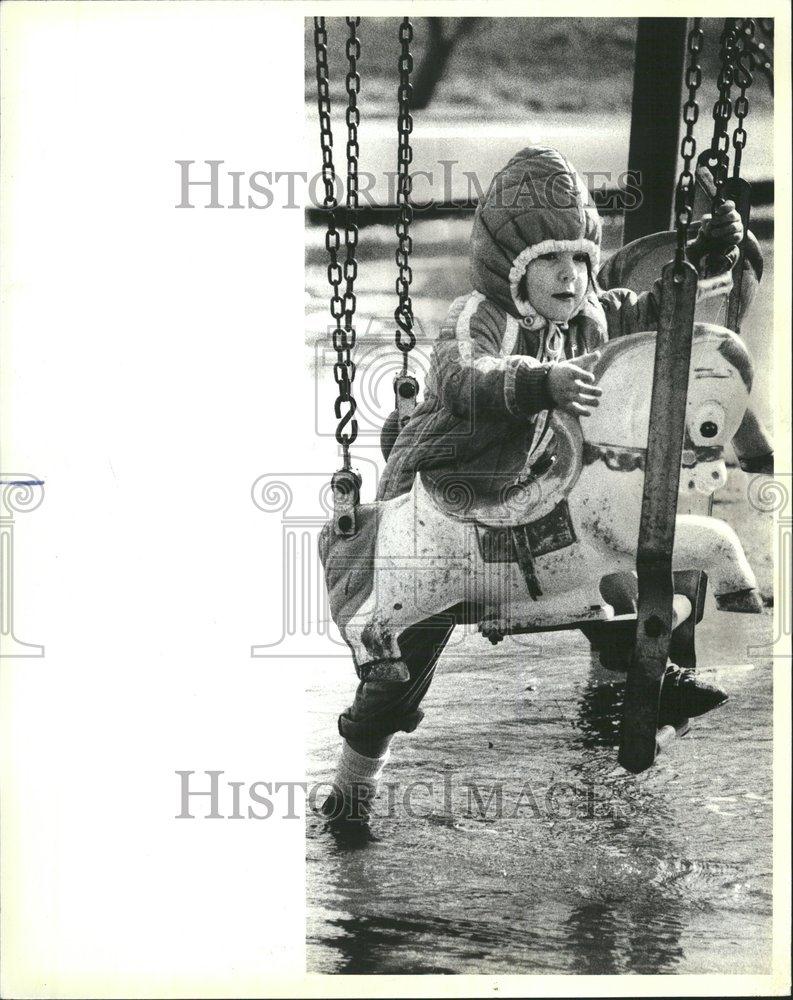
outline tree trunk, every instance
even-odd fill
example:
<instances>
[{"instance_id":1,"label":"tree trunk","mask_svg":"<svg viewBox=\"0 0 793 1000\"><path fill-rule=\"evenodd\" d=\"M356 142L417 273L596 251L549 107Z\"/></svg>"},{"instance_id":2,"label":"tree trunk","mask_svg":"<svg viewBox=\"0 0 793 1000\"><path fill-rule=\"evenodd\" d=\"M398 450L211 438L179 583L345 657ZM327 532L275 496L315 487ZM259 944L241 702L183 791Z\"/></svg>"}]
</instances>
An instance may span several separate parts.
<instances>
[{"instance_id":1,"label":"tree trunk","mask_svg":"<svg viewBox=\"0 0 793 1000\"><path fill-rule=\"evenodd\" d=\"M427 107L443 74L449 57L452 51L453 45L451 40L443 37L442 18L428 18L428 43L423 57L417 69L412 87L412 100L411 107L416 110L421 110Z\"/></svg>"}]
</instances>

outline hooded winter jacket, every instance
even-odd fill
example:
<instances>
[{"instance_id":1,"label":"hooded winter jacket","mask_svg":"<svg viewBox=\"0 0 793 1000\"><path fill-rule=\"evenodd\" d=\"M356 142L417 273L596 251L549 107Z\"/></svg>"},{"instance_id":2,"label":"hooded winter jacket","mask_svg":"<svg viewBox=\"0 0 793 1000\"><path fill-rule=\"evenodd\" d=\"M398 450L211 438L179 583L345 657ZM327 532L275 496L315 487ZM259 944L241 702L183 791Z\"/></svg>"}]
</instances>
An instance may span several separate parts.
<instances>
[{"instance_id":1,"label":"hooded winter jacket","mask_svg":"<svg viewBox=\"0 0 793 1000\"><path fill-rule=\"evenodd\" d=\"M624 288L600 292L593 280L578 313L564 326L537 315L520 293L520 280L533 258L551 251L583 251L589 255L591 275L598 271L602 224L582 179L563 156L551 148L531 147L519 151L495 177L476 212L471 239L471 272L474 291L454 301L434 346L423 400L396 439L378 489L378 499L389 499L409 491L418 469L449 470L463 479L468 473L478 480L522 466L531 444L538 416L554 406L547 389L547 373L552 363L586 354L614 337L657 327L658 290L637 294Z\"/></svg>"}]
</instances>

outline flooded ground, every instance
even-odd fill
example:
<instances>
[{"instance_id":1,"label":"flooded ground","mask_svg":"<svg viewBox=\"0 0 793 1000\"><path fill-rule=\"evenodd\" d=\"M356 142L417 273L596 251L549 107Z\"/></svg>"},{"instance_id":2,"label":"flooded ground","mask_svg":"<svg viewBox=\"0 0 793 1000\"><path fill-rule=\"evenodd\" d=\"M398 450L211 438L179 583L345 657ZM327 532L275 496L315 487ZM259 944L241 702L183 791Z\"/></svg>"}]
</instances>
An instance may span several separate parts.
<instances>
[{"instance_id":1,"label":"flooded ground","mask_svg":"<svg viewBox=\"0 0 793 1000\"><path fill-rule=\"evenodd\" d=\"M701 636L711 664L702 674L729 690L731 699L723 708L692 724L690 733L667 748L650 772L631 777L615 764L622 687L619 676L591 669L587 643L576 633L527 637L523 643L494 648L480 636L466 635L445 652L424 706L427 718L416 732L395 737L386 788L378 801L377 841L355 850L337 844L317 817L307 819L308 970L319 972L370 973L761 973L769 971L771 911L771 673L768 663L755 656L750 666L745 645L768 642L768 616L745 618L725 634L723 616L713 610ZM334 717L355 688L351 670L328 671L326 662L309 684L311 781L329 780L338 744Z\"/></svg>"},{"instance_id":2,"label":"flooded ground","mask_svg":"<svg viewBox=\"0 0 793 1000\"><path fill-rule=\"evenodd\" d=\"M769 971L771 920L771 668L762 650L771 640L771 612L750 616L720 613L710 597L697 642L702 675L731 692L727 705L692 724L690 733L666 748L651 771L631 777L615 764L623 678L593 667L585 639L577 632L511 638L496 646L460 627L447 647L424 705L426 719L414 734L396 736L374 826L379 840L355 850L339 845L314 815L307 819L308 971L366 973L763 973ZM367 229L370 265L361 264L360 329L372 331L367 377L361 368L362 427L372 426L391 409L390 380L397 363L392 343L392 233ZM416 226L415 307L428 346L451 298L466 290L465 222L426 221ZM314 660L307 668L309 781L326 781L332 776L339 744L335 719L351 698L356 683L351 660ZM735 469L714 510L738 530L768 603L771 598L770 517L752 510L747 500L748 478ZM760 295L744 334L759 369L757 407L768 416L770 295ZM320 234L308 233L307 308L310 340L324 332L326 291ZM322 364L319 400L332 428L332 384ZM381 465L374 438L362 435L359 453ZM616 247L620 233L607 227L607 239ZM374 483L364 483L364 500L373 496Z\"/></svg>"}]
</instances>

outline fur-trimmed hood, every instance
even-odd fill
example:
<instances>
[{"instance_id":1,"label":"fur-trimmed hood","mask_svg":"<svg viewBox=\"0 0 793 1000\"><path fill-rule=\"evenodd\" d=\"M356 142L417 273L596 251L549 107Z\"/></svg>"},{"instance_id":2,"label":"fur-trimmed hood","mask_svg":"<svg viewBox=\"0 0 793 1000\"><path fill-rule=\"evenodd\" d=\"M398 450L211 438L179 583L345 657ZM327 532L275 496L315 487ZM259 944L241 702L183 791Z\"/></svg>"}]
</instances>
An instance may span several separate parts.
<instances>
[{"instance_id":1,"label":"fur-trimmed hood","mask_svg":"<svg viewBox=\"0 0 793 1000\"><path fill-rule=\"evenodd\" d=\"M530 261L542 254L555 250L583 251L589 255L592 275L597 273L600 259L601 221L584 182L566 158L554 149L546 147L528 147L518 152L493 179L485 197L476 210L471 242L471 269L474 288L512 315L525 321L534 319L531 304L519 296L519 283ZM591 285L579 314L570 322L587 318L605 329L605 319L597 299L596 289Z\"/></svg>"}]
</instances>

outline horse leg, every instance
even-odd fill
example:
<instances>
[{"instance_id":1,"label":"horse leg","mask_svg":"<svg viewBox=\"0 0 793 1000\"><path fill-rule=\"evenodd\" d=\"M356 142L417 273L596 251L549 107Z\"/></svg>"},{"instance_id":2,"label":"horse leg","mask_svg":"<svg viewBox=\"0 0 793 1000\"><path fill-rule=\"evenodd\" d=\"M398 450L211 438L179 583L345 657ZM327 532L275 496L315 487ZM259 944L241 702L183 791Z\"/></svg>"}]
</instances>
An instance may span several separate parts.
<instances>
[{"instance_id":1,"label":"horse leg","mask_svg":"<svg viewBox=\"0 0 793 1000\"><path fill-rule=\"evenodd\" d=\"M372 586L367 598L345 624L344 637L351 649L359 675L366 680L408 681L409 675L399 643L401 632L465 600L470 586L473 559L464 526L440 515L433 507L423 502L423 495L415 486L410 494L380 504L377 539L372 562Z\"/></svg>"},{"instance_id":2,"label":"horse leg","mask_svg":"<svg viewBox=\"0 0 793 1000\"><path fill-rule=\"evenodd\" d=\"M701 569L705 571L713 588L718 608L722 610L749 613L760 613L762 605L757 589L757 581L744 552L740 541L734 530L725 522L716 518L698 515L679 515L676 522L673 568L677 570Z\"/></svg>"}]
</instances>

